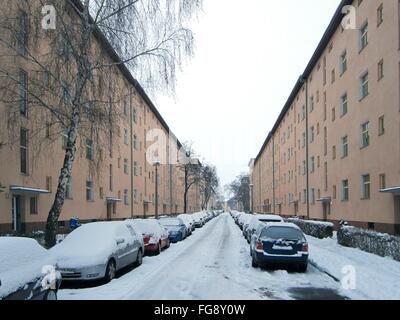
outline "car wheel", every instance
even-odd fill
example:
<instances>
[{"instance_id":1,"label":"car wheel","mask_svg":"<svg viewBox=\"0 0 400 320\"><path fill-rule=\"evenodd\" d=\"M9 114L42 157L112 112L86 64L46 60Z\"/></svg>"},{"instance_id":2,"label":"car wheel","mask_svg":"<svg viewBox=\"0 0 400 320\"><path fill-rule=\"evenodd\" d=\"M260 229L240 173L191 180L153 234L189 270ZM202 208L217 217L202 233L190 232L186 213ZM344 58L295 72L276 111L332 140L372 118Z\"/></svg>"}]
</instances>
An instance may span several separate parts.
<instances>
[{"instance_id":1,"label":"car wheel","mask_svg":"<svg viewBox=\"0 0 400 320\"><path fill-rule=\"evenodd\" d=\"M156 250L155 255L160 255L161 253L161 244L159 243Z\"/></svg>"},{"instance_id":2,"label":"car wheel","mask_svg":"<svg viewBox=\"0 0 400 320\"><path fill-rule=\"evenodd\" d=\"M55 290L48 290L45 295L44 298L44 300L58 300L57 298L57 294Z\"/></svg>"},{"instance_id":3,"label":"car wheel","mask_svg":"<svg viewBox=\"0 0 400 320\"><path fill-rule=\"evenodd\" d=\"M300 273L304 273L307 272L308 265L306 264L300 264L298 268L298 269Z\"/></svg>"},{"instance_id":4,"label":"car wheel","mask_svg":"<svg viewBox=\"0 0 400 320\"><path fill-rule=\"evenodd\" d=\"M255 258L253 254L252 257L252 267L254 268L258 268L258 265L256 261L255 262Z\"/></svg>"},{"instance_id":5,"label":"car wheel","mask_svg":"<svg viewBox=\"0 0 400 320\"><path fill-rule=\"evenodd\" d=\"M116 267L115 262L114 260L110 260L107 265L105 277L105 280L107 283L111 281L115 278L116 272Z\"/></svg>"},{"instance_id":6,"label":"car wheel","mask_svg":"<svg viewBox=\"0 0 400 320\"><path fill-rule=\"evenodd\" d=\"M138 252L137 257L135 264L136 267L140 266L141 264L142 266L143 260L143 254L141 248Z\"/></svg>"},{"instance_id":7,"label":"car wheel","mask_svg":"<svg viewBox=\"0 0 400 320\"><path fill-rule=\"evenodd\" d=\"M171 243L169 239L165 240L168 241L166 243L166 247L164 248L168 249L170 247Z\"/></svg>"}]
</instances>

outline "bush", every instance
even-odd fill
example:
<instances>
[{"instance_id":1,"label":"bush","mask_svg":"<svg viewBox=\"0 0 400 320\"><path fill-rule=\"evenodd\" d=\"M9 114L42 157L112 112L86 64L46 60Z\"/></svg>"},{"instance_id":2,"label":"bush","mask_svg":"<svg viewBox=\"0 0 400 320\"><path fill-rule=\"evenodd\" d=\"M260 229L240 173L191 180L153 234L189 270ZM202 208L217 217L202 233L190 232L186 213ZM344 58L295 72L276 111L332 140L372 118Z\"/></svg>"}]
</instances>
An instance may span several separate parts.
<instances>
[{"instance_id":1,"label":"bush","mask_svg":"<svg viewBox=\"0 0 400 320\"><path fill-rule=\"evenodd\" d=\"M333 223L307 220L303 220L294 218L289 218L291 219L287 219L287 221L295 224L301 228L304 233L313 237L321 239L332 237L333 237L333 233L334 227Z\"/></svg>"},{"instance_id":2,"label":"bush","mask_svg":"<svg viewBox=\"0 0 400 320\"><path fill-rule=\"evenodd\" d=\"M400 237L391 236L387 234L384 234L372 231L349 226L344 226L339 229L337 236L339 244L348 247L358 248L364 251L378 255L384 257L391 257L396 260L400 262Z\"/></svg>"}]
</instances>

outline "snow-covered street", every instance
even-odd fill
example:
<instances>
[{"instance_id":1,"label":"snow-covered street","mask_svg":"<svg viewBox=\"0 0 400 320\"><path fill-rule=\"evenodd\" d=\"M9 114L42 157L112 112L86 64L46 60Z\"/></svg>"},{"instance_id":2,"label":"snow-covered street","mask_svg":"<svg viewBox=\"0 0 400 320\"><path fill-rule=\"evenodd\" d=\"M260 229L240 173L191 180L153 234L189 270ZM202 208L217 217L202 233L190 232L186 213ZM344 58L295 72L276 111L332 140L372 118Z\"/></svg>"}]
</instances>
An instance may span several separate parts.
<instances>
[{"instance_id":1,"label":"snow-covered street","mask_svg":"<svg viewBox=\"0 0 400 320\"><path fill-rule=\"evenodd\" d=\"M263 299L340 299L347 298L347 294L342 289L340 284L329 276L310 265L306 274L283 271L268 271L252 268L249 253L249 246L231 217L226 213L211 221L201 229L197 229L193 235L184 241L173 245L159 256L144 258L143 265L138 268L128 270L118 278L106 285L76 289L72 287L60 290L58 299L173 299L177 300L188 299L212 300Z\"/></svg>"}]
</instances>

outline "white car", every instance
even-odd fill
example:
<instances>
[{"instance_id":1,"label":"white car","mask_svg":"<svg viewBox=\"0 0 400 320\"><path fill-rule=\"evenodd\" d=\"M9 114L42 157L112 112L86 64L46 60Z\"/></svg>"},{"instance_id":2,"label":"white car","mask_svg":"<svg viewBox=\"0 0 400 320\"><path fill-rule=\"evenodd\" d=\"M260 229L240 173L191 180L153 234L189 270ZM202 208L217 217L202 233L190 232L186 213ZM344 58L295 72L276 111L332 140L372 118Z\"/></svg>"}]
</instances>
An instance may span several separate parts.
<instances>
[{"instance_id":1,"label":"white car","mask_svg":"<svg viewBox=\"0 0 400 320\"><path fill-rule=\"evenodd\" d=\"M200 228L204 226L205 222L204 216L203 216L202 212L196 212L198 213L193 213L192 216L194 219L194 224L196 228Z\"/></svg>"},{"instance_id":2,"label":"white car","mask_svg":"<svg viewBox=\"0 0 400 320\"><path fill-rule=\"evenodd\" d=\"M183 220L188 231L188 235L191 235L192 233L195 229L194 220L192 216L187 214L181 214L176 217L183 219L181 220Z\"/></svg>"},{"instance_id":3,"label":"white car","mask_svg":"<svg viewBox=\"0 0 400 320\"><path fill-rule=\"evenodd\" d=\"M100 222L85 224L72 232L65 239L50 250L53 255L57 258L57 263L60 269L63 281L68 280L86 280L104 279L108 282L114 279L118 270L133 264L140 265L144 254L143 243L140 235L137 234L131 225L123 221L117 222Z\"/></svg>"}]
</instances>

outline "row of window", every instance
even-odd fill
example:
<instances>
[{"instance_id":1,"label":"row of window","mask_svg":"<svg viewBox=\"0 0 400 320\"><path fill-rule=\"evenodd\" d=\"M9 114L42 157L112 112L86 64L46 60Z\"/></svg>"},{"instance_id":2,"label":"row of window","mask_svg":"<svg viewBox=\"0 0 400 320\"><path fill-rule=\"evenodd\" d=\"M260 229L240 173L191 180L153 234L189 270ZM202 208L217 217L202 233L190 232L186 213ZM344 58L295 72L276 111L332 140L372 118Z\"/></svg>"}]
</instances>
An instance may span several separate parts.
<instances>
[{"instance_id":1,"label":"row of window","mask_svg":"<svg viewBox=\"0 0 400 320\"><path fill-rule=\"evenodd\" d=\"M370 174L365 174L360 177L360 200L371 200L371 178ZM350 200L350 184L349 179L345 179L341 181L341 190L340 199L343 203ZM315 205L317 200L321 198L321 191L319 188L317 194L315 188L310 188L310 198L309 200L311 205ZM379 174L379 190L382 190L386 188L386 174ZM305 189L299 193L299 199L301 199L302 203L306 205L307 199L307 190ZM288 198L288 205L294 200L294 194L290 193L284 197L284 201L285 205ZM332 191L332 199L335 200L337 199L337 186L333 184Z\"/></svg>"},{"instance_id":2,"label":"row of window","mask_svg":"<svg viewBox=\"0 0 400 320\"><path fill-rule=\"evenodd\" d=\"M359 78L359 101L369 95L369 71L367 70L362 73ZM359 33L360 51L362 51L368 44L368 20L362 26ZM346 49L340 56L339 63L340 74L341 76L348 70L348 54ZM346 91L340 98L341 116L344 116L348 111L348 95ZM384 76L384 61L382 58L377 65L377 78L379 82ZM383 3L377 9L378 28L383 23ZM287 133L284 131L280 141L284 144L286 140L288 140L292 131L293 133L293 127L289 126ZM298 123L305 120L306 116L306 107L304 104L301 111L298 115ZM315 108L315 100L313 94L309 99L309 112L311 113ZM326 121L326 103L327 101L326 92L324 92L324 121ZM326 57L324 57L324 86L326 83ZM335 69L332 70L331 82L335 83ZM332 110L332 121L334 121L336 117L334 107ZM319 91L317 91L316 102L318 103L320 99ZM318 71L320 67L319 63L318 67ZM330 48L333 47L331 43Z\"/></svg>"},{"instance_id":3,"label":"row of window","mask_svg":"<svg viewBox=\"0 0 400 320\"><path fill-rule=\"evenodd\" d=\"M360 125L360 148L362 149L368 147L370 144L370 121L366 121ZM341 158L346 158L349 154L349 138L347 135L340 138L341 144ZM378 135L380 136L384 135L386 131L385 122L385 116L378 117ZM286 161L290 161L294 156L294 152L293 148L289 148L287 153L284 151L281 161L282 164L286 164ZM316 131L314 126L310 127L310 132L309 139L312 144L315 140L315 135L319 135L319 125ZM325 150L324 154L327 155L327 132L328 131L324 130L324 150ZM299 147L305 148L306 142L306 135L304 132L302 135L302 143L298 142ZM336 158L336 146L332 146L332 155L334 161ZM315 170L311 170L312 173ZM310 158L313 159L314 157Z\"/></svg>"}]
</instances>

